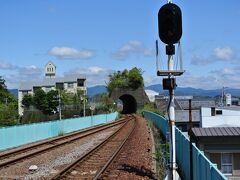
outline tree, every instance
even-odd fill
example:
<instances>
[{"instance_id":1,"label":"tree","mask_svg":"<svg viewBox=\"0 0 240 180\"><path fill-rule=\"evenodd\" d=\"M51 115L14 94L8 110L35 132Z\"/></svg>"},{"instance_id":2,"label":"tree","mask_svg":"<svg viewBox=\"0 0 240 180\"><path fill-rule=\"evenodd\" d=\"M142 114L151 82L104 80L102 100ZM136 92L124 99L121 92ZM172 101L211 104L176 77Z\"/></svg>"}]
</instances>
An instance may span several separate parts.
<instances>
[{"instance_id":1,"label":"tree","mask_svg":"<svg viewBox=\"0 0 240 180\"><path fill-rule=\"evenodd\" d=\"M33 105L33 96L29 94L25 95L24 94L22 101L22 103L23 107L29 109L30 106Z\"/></svg>"},{"instance_id":2,"label":"tree","mask_svg":"<svg viewBox=\"0 0 240 180\"><path fill-rule=\"evenodd\" d=\"M33 103L35 107L43 112L45 109L47 105L46 94L41 88L39 89L37 89L34 94L33 99Z\"/></svg>"},{"instance_id":3,"label":"tree","mask_svg":"<svg viewBox=\"0 0 240 180\"><path fill-rule=\"evenodd\" d=\"M39 90L36 90L34 95L33 98L33 103L36 108L40 110L45 114L49 115L54 113L54 111L57 111L57 108L59 104L58 99L58 91L56 91L52 90L47 93L46 93L41 89L37 89Z\"/></svg>"},{"instance_id":4,"label":"tree","mask_svg":"<svg viewBox=\"0 0 240 180\"><path fill-rule=\"evenodd\" d=\"M11 103L7 105L5 104L0 104L0 126L9 126L17 124L18 118L18 114L15 107L13 103Z\"/></svg>"},{"instance_id":5,"label":"tree","mask_svg":"<svg viewBox=\"0 0 240 180\"><path fill-rule=\"evenodd\" d=\"M52 113L57 111L57 107L59 106L59 102L58 97L59 99L58 95L58 91L50 90L52 91L49 91L46 95L46 105L43 107L45 107L43 111L44 113L49 115L52 114Z\"/></svg>"},{"instance_id":6,"label":"tree","mask_svg":"<svg viewBox=\"0 0 240 180\"><path fill-rule=\"evenodd\" d=\"M109 81L107 85L107 89L110 94L115 88L130 88L134 90L140 87L143 87L144 83L143 84L142 70L135 67L136 68L131 69L130 71L126 70L126 69L121 72L121 71L114 72L113 74L109 75Z\"/></svg>"},{"instance_id":7,"label":"tree","mask_svg":"<svg viewBox=\"0 0 240 180\"><path fill-rule=\"evenodd\" d=\"M5 89L6 89L5 81L1 75L0 77L0 90Z\"/></svg>"},{"instance_id":8,"label":"tree","mask_svg":"<svg viewBox=\"0 0 240 180\"><path fill-rule=\"evenodd\" d=\"M17 99L7 90L7 86L5 84L5 80L0 75L0 126L7 126L14 125L18 122L17 105Z\"/></svg>"},{"instance_id":9,"label":"tree","mask_svg":"<svg viewBox=\"0 0 240 180\"><path fill-rule=\"evenodd\" d=\"M139 87L143 87L144 83L143 84L142 70L135 67L136 68L131 69L129 72L128 77L128 81L129 87L133 89L137 89Z\"/></svg>"}]
</instances>

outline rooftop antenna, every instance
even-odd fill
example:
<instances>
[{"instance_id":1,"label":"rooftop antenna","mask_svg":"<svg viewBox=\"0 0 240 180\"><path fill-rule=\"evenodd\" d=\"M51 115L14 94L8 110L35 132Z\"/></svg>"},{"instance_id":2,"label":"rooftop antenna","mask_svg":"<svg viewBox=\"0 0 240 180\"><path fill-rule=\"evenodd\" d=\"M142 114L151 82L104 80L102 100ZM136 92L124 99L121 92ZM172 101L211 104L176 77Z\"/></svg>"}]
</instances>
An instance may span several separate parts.
<instances>
[{"instance_id":1,"label":"rooftop antenna","mask_svg":"<svg viewBox=\"0 0 240 180\"><path fill-rule=\"evenodd\" d=\"M169 135L170 155L170 160L168 170L168 180L177 180L177 174L176 169L177 171L176 157L175 134L175 117L174 90L177 86L176 84L176 80L175 76L180 76L185 72L182 68L182 61L181 52L179 52L180 56L180 68L176 67L174 70L174 61L173 56L175 53L175 48L174 44L179 43L179 51L181 51L181 46L180 41L182 34L182 20L181 9L175 4L173 4L171 0L168 0L166 4L161 7L158 13L158 23L159 37L162 42L166 44L166 54L168 57L167 65L168 63L168 69L158 69L158 63L157 66L157 76L165 76L168 78L163 78L163 89L169 91L169 102L168 107L169 127L170 131Z\"/></svg>"},{"instance_id":2,"label":"rooftop antenna","mask_svg":"<svg viewBox=\"0 0 240 180\"><path fill-rule=\"evenodd\" d=\"M225 99L224 99L226 92L225 94L225 90L229 87L223 87L222 90L221 105L221 106L225 106Z\"/></svg>"}]
</instances>

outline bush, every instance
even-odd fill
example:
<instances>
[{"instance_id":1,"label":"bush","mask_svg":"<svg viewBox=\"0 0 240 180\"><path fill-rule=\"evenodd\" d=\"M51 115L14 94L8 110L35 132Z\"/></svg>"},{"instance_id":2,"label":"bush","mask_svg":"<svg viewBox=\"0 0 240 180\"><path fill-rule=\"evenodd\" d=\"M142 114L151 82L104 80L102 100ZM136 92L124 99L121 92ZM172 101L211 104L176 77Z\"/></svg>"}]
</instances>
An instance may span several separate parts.
<instances>
[{"instance_id":1,"label":"bush","mask_svg":"<svg viewBox=\"0 0 240 180\"><path fill-rule=\"evenodd\" d=\"M155 104L153 103L147 103L143 105L145 106L141 109L139 111L138 109L138 114L143 114L143 111L150 111L160 115L163 116L163 112L162 112L158 109L157 108Z\"/></svg>"},{"instance_id":2,"label":"bush","mask_svg":"<svg viewBox=\"0 0 240 180\"><path fill-rule=\"evenodd\" d=\"M10 104L6 105L4 104L0 104L0 126L9 126L16 125L18 120L18 114L14 106L16 105Z\"/></svg>"},{"instance_id":3,"label":"bush","mask_svg":"<svg viewBox=\"0 0 240 180\"><path fill-rule=\"evenodd\" d=\"M129 71L125 69L124 71L118 71L110 75L109 76L109 82L107 85L107 89L110 95L113 90L113 89L118 88L130 88L134 90L140 87L142 87L144 86L142 74L143 73L142 70L135 67Z\"/></svg>"}]
</instances>

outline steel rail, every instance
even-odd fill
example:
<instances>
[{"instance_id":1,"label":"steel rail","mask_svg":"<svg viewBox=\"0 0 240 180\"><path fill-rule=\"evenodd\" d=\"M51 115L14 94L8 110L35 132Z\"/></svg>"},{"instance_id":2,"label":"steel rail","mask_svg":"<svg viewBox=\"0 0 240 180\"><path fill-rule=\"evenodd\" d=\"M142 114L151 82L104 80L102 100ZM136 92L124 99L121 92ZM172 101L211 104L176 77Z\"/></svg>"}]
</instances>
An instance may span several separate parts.
<instances>
[{"instance_id":1,"label":"steel rail","mask_svg":"<svg viewBox=\"0 0 240 180\"><path fill-rule=\"evenodd\" d=\"M35 155L46 152L47 151L66 144L80 139L99 132L106 129L110 128L123 123L127 120L123 119L121 120L110 124L98 126L93 128L87 129L83 131L75 132L73 134L69 134L65 136L58 137L55 139L40 143L32 145L33 146L26 147L22 149L0 155L0 160L5 159L10 156L15 156L19 154L22 154L24 155L21 155L12 159L4 161L5 162L0 162L0 168L4 167L5 166L10 165L17 162ZM27 152L32 150L35 148L39 148L39 146L43 146L45 145L49 145L48 147L32 152L28 153ZM58 143L57 141L61 141L61 139L63 142ZM63 141L65 138L67 140ZM23 154L24 153L27 153L27 154ZM78 137L73 137L76 136Z\"/></svg>"},{"instance_id":2,"label":"steel rail","mask_svg":"<svg viewBox=\"0 0 240 180\"><path fill-rule=\"evenodd\" d=\"M119 147L111 157L101 170L98 171L93 179L94 180L95 180L99 179L102 174L103 176L103 174L106 170L111 164L118 155L125 144L129 138L133 133L136 127L136 123L135 123L133 128L132 131L130 131L125 139L121 144Z\"/></svg>"},{"instance_id":3,"label":"steel rail","mask_svg":"<svg viewBox=\"0 0 240 180\"><path fill-rule=\"evenodd\" d=\"M118 132L120 132L132 119L132 117L126 117L130 119L127 121L118 129L110 136L103 141L99 144L89 151L87 152L72 163L67 166L55 175L54 177L50 178L50 180L57 180L62 179L61 177L67 173L73 168L77 165L82 162L93 153L102 147L110 141L108 140L110 140L118 134ZM134 118L134 124L136 120ZM133 127L131 131L133 131L134 128ZM135 128L135 125L134 126Z\"/></svg>"}]
</instances>

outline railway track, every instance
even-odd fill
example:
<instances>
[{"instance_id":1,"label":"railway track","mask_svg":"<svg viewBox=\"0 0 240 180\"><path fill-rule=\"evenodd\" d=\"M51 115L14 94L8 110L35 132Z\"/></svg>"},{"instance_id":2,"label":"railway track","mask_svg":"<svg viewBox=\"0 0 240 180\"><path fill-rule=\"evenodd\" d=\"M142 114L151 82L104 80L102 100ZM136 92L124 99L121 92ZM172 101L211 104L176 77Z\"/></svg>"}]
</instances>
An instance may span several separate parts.
<instances>
[{"instance_id":1,"label":"railway track","mask_svg":"<svg viewBox=\"0 0 240 180\"><path fill-rule=\"evenodd\" d=\"M51 180L62 179L98 179L109 166L113 161L118 154L125 143L134 130L136 123L136 118L134 117L128 117L128 121L127 121L109 137L105 139L102 143L99 144L94 148L87 152L82 156L72 163L64 168L64 169L58 172L55 176L51 178Z\"/></svg>"},{"instance_id":2,"label":"railway track","mask_svg":"<svg viewBox=\"0 0 240 180\"><path fill-rule=\"evenodd\" d=\"M0 153L0 168L6 167L24 160L35 156L54 149L56 148L64 145L78 140L91 135L95 134L99 132L110 128L116 126L120 125L126 122L126 121L125 117L115 122L107 124L108 125L100 125L96 127L90 128L84 130L71 133L67 134L68 135L61 136L40 142L18 149L11 150L4 152Z\"/></svg>"}]
</instances>

